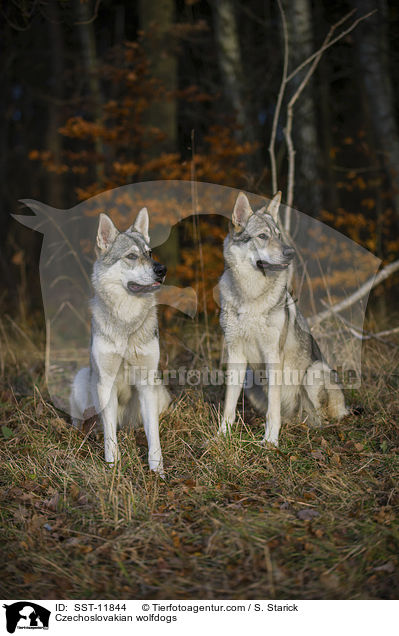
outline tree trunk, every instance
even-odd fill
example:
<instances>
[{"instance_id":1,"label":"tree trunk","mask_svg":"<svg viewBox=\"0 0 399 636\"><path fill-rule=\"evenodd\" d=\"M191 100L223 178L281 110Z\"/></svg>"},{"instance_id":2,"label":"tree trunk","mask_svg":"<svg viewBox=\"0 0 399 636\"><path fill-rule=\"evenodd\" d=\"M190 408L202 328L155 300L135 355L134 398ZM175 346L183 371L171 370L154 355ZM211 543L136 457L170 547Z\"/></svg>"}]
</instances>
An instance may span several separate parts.
<instances>
[{"instance_id":1,"label":"tree trunk","mask_svg":"<svg viewBox=\"0 0 399 636\"><path fill-rule=\"evenodd\" d=\"M216 0L213 4L215 29L219 64L222 83L226 100L235 112L240 129L236 131L236 136L239 142L255 141L255 134L250 119L243 92L244 78L241 49L233 0Z\"/></svg>"},{"instance_id":2,"label":"tree trunk","mask_svg":"<svg viewBox=\"0 0 399 636\"><path fill-rule=\"evenodd\" d=\"M161 131L163 139L149 144L145 154L150 158L157 157L162 153L176 152L178 144L177 135L177 101L174 92L178 89L177 61L175 53L171 49L171 33L175 19L175 5L174 0L160 0L154 1L140 0L139 8L140 12L140 25L144 33L144 45L149 65L149 73L169 95L160 99L154 99L149 105L144 116L144 123L149 131L153 128ZM179 233L177 227L171 233L167 241L156 249L156 255L160 261L168 264L168 282L172 284L176 281L174 272L179 260Z\"/></svg>"},{"instance_id":3,"label":"tree trunk","mask_svg":"<svg viewBox=\"0 0 399 636\"><path fill-rule=\"evenodd\" d=\"M159 0L155 1L140 0L140 25L144 33L144 45L149 63L149 70L151 75L169 94L165 97L153 101L149 106L145 115L145 123L149 129L155 128L161 131L164 139L149 146L148 155L157 157L162 152L175 152L177 145L177 108L176 97L172 94L178 87L177 74L177 63L176 56L171 49L171 38L170 34L174 24L175 14L174 0Z\"/></svg>"},{"instance_id":4,"label":"tree trunk","mask_svg":"<svg viewBox=\"0 0 399 636\"><path fill-rule=\"evenodd\" d=\"M296 161L295 206L307 213L317 216L322 206L322 200L319 165L320 156L319 150L316 112L313 81L311 80L301 95L294 110L293 139L296 153L295 157ZM314 50L311 7L310 0L283 0L283 7L286 15L289 43L289 72L311 55ZM289 95L293 94L307 72L306 68L289 83Z\"/></svg>"},{"instance_id":5,"label":"tree trunk","mask_svg":"<svg viewBox=\"0 0 399 636\"><path fill-rule=\"evenodd\" d=\"M103 98L98 71L97 51L94 27L92 8L89 2L83 2L80 0L75 0L76 13L77 17L77 27L82 49L83 67L88 79L89 95L92 105L92 110L95 122L101 123L103 114ZM102 184L104 173L104 149L102 139L97 137L94 143L98 159L96 163L96 173L98 181Z\"/></svg>"},{"instance_id":6,"label":"tree trunk","mask_svg":"<svg viewBox=\"0 0 399 636\"><path fill-rule=\"evenodd\" d=\"M368 110L372 123L377 150L381 154L384 165L392 186L392 201L399 224L399 139L398 128L395 118L395 107L388 60L389 50L386 29L386 22L387 8L385 0L352 0L352 5L364 14L377 8L377 13L370 17L357 28L354 33L355 47L360 76L368 99Z\"/></svg>"},{"instance_id":7,"label":"tree trunk","mask_svg":"<svg viewBox=\"0 0 399 636\"><path fill-rule=\"evenodd\" d=\"M325 58L321 60L319 67L320 81L319 90L320 112L323 148L323 153L324 157L323 162L324 172L326 179L325 196L326 204L325 206L327 210L334 212L340 207L340 198L336 183L336 176L334 172L331 151L334 145L332 132L333 128L331 105L333 101L330 88L330 82L331 70L328 62Z\"/></svg>"},{"instance_id":8,"label":"tree trunk","mask_svg":"<svg viewBox=\"0 0 399 636\"><path fill-rule=\"evenodd\" d=\"M52 78L52 94L49 96L47 138L47 147L51 152L55 169L49 173L47 179L47 202L53 206L59 208L66 207L63 197L63 178L60 172L60 168L62 160L63 136L57 131L62 123L61 111L63 95L64 53L63 33L57 3L50 2L48 5L49 19L47 23L49 35L51 60L50 59Z\"/></svg>"}]
</instances>

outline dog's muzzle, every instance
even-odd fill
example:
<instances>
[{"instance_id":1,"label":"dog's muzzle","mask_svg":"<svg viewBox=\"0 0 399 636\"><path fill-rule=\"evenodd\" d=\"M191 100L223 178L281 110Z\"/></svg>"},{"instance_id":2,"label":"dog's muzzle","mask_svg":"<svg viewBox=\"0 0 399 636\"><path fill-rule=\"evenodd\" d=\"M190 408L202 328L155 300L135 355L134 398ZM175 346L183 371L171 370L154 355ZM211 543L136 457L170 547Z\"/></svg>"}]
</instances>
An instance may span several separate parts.
<instances>
[{"instance_id":1,"label":"dog's muzzle","mask_svg":"<svg viewBox=\"0 0 399 636\"><path fill-rule=\"evenodd\" d=\"M282 254L284 258L284 261L280 263L270 263L266 261L260 260L256 261L256 266L262 271L267 271L265 270L274 271L278 271L286 269L294 257L295 255L295 249L289 246L285 245L282 248Z\"/></svg>"},{"instance_id":2,"label":"dog's muzzle","mask_svg":"<svg viewBox=\"0 0 399 636\"><path fill-rule=\"evenodd\" d=\"M153 266L153 270L155 274L157 282L163 282L167 272L167 267L159 263L155 262L154 262Z\"/></svg>"},{"instance_id":3,"label":"dog's muzzle","mask_svg":"<svg viewBox=\"0 0 399 636\"><path fill-rule=\"evenodd\" d=\"M156 280L152 283L147 285L141 285L130 280L127 285L128 291L134 294L149 293L154 292L161 287L161 285L165 278L167 270L166 266L156 262L153 262L153 271L155 275Z\"/></svg>"}]
</instances>

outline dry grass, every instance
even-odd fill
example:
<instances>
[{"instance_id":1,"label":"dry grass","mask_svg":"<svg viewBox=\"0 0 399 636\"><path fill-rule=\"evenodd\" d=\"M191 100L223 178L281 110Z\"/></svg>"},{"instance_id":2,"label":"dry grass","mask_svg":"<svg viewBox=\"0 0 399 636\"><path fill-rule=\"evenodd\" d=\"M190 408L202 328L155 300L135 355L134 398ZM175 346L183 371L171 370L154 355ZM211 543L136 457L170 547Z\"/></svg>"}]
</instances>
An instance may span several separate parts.
<instances>
[{"instance_id":1,"label":"dry grass","mask_svg":"<svg viewBox=\"0 0 399 636\"><path fill-rule=\"evenodd\" d=\"M363 403L364 414L321 429L309 429L300 422L283 427L280 450L264 449L260 444L262 419L249 412L227 440L213 438L217 427L217 402L223 399L223 390L185 390L160 424L167 479L163 481L148 472L146 458L147 449L144 432L119 434L123 462L112 471L104 465L101 438L80 435L47 401L43 381L43 334L23 335L11 323L1 326L1 425L0 444L2 577L0 583L0 596L18 598L236 598L287 598L314 599L397 598L399 586L398 575L398 416L399 410L397 350L372 342L366 345L363 388L347 397L350 403Z\"/></svg>"}]
</instances>

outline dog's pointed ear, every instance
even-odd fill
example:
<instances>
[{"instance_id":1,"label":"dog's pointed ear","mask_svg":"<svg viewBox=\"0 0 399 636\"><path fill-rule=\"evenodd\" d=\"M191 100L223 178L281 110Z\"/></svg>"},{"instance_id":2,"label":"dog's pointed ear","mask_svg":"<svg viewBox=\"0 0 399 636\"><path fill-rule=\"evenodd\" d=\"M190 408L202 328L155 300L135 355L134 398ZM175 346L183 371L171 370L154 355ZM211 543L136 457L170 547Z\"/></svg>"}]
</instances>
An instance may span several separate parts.
<instances>
[{"instance_id":1,"label":"dog's pointed ear","mask_svg":"<svg viewBox=\"0 0 399 636\"><path fill-rule=\"evenodd\" d=\"M146 207L145 207L140 210L132 227L132 229L142 234L148 244L150 242L149 233L149 218L148 211Z\"/></svg>"},{"instance_id":2,"label":"dog's pointed ear","mask_svg":"<svg viewBox=\"0 0 399 636\"><path fill-rule=\"evenodd\" d=\"M240 192L237 198L234 208L232 216L232 223L236 232L242 231L253 212L248 199L246 195L242 192Z\"/></svg>"},{"instance_id":3,"label":"dog's pointed ear","mask_svg":"<svg viewBox=\"0 0 399 636\"><path fill-rule=\"evenodd\" d=\"M278 218L279 208L282 194L281 191L278 191L270 202L267 208L267 213L271 215L276 224L278 220Z\"/></svg>"},{"instance_id":4,"label":"dog's pointed ear","mask_svg":"<svg viewBox=\"0 0 399 636\"><path fill-rule=\"evenodd\" d=\"M111 246L119 233L117 229L110 218L105 214L101 213L99 218L99 222L96 242L98 247L101 252L107 252Z\"/></svg>"}]
</instances>

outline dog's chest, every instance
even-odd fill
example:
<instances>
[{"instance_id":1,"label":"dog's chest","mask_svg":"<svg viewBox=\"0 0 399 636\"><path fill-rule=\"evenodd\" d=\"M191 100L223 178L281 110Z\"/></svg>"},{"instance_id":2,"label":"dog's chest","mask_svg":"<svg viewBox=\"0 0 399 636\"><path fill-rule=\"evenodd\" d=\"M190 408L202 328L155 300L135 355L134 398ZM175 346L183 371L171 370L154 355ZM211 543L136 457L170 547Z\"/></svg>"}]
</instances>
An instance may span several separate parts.
<instances>
[{"instance_id":1,"label":"dog's chest","mask_svg":"<svg viewBox=\"0 0 399 636\"><path fill-rule=\"evenodd\" d=\"M238 308L232 307L224 311L221 320L224 331L227 344L235 346L239 345L244 351L249 361L253 363L264 362L268 354L278 349L281 328L280 321L280 317L266 312L257 311L252 307L243 306Z\"/></svg>"}]
</instances>

